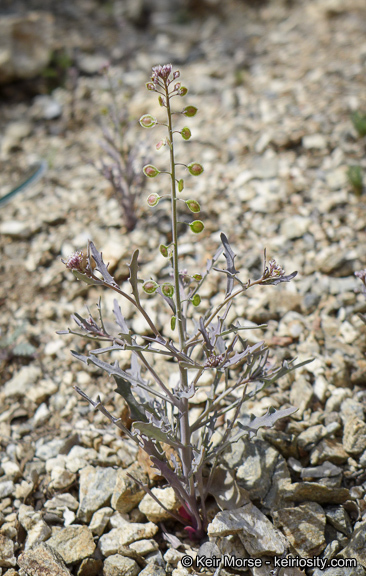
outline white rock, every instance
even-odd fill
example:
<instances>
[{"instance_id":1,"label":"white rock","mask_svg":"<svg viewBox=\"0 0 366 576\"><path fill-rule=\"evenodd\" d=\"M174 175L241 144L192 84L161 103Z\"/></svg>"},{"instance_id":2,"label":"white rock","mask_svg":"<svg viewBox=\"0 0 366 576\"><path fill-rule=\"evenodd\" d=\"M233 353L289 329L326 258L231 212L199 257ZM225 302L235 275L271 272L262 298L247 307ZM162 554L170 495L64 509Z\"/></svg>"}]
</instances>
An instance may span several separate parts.
<instances>
[{"instance_id":1,"label":"white rock","mask_svg":"<svg viewBox=\"0 0 366 576\"><path fill-rule=\"evenodd\" d=\"M139 510L146 516L148 520L155 523L169 519L172 516L148 494L146 494L138 506ZM152 488L152 492L164 505L168 510L175 511L180 506L180 502L178 501L173 488L169 487L164 489Z\"/></svg>"},{"instance_id":2,"label":"white rock","mask_svg":"<svg viewBox=\"0 0 366 576\"><path fill-rule=\"evenodd\" d=\"M309 134L311 135L304 136L302 140L302 143L305 149L325 149L327 146L327 142L325 138L322 134Z\"/></svg>"}]
</instances>

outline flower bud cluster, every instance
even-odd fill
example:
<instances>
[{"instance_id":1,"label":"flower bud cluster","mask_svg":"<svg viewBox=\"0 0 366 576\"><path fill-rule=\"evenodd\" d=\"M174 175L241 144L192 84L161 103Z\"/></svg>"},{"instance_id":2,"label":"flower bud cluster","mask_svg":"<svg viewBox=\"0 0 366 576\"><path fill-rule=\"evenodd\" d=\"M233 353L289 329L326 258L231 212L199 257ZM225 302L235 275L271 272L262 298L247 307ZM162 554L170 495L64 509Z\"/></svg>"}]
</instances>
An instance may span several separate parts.
<instances>
[{"instance_id":1,"label":"flower bud cluster","mask_svg":"<svg viewBox=\"0 0 366 576\"><path fill-rule=\"evenodd\" d=\"M268 265L265 269L263 276L264 279L282 277L284 276L285 272L281 266L277 264L276 260L275 259L271 259L268 263Z\"/></svg>"}]
</instances>

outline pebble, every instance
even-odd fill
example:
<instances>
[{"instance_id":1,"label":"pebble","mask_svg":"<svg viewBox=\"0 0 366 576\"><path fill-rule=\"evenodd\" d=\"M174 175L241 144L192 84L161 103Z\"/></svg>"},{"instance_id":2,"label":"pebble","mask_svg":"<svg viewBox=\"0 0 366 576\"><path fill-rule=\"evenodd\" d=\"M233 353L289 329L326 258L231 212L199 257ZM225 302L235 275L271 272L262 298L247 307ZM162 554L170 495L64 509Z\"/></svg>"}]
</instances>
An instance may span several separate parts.
<instances>
[{"instance_id":1,"label":"pebble","mask_svg":"<svg viewBox=\"0 0 366 576\"><path fill-rule=\"evenodd\" d=\"M95 545L92 533L87 526L83 526L69 526L60 530L47 541L47 544L58 552L66 564L73 564L86 558L93 555L96 545Z\"/></svg>"},{"instance_id":2,"label":"pebble","mask_svg":"<svg viewBox=\"0 0 366 576\"><path fill-rule=\"evenodd\" d=\"M37 576L41 574L44 576L70 576L70 572L67 568L61 555L52 547L45 543L41 543L30 550L24 551L18 558L18 563L21 569L29 576Z\"/></svg>"},{"instance_id":3,"label":"pebble","mask_svg":"<svg viewBox=\"0 0 366 576\"><path fill-rule=\"evenodd\" d=\"M84 522L90 522L93 513L109 504L116 482L117 471L112 468L106 468L87 466L80 471L79 508L77 514L77 518ZM103 489L99 489L102 485Z\"/></svg>"},{"instance_id":4,"label":"pebble","mask_svg":"<svg viewBox=\"0 0 366 576\"><path fill-rule=\"evenodd\" d=\"M113 513L113 509L109 507L104 507L96 511L93 515L89 525L89 529L91 530L94 535L101 536L105 529L109 521L109 520Z\"/></svg>"},{"instance_id":5,"label":"pebble","mask_svg":"<svg viewBox=\"0 0 366 576\"><path fill-rule=\"evenodd\" d=\"M104 562L103 569L103 576L136 576L140 573L140 569L137 563L133 559L122 556L118 554L109 556Z\"/></svg>"},{"instance_id":6,"label":"pebble","mask_svg":"<svg viewBox=\"0 0 366 576\"><path fill-rule=\"evenodd\" d=\"M208 535L211 537L220 537L240 533L242 541L249 554L261 556L265 554L272 555L282 555L285 550L284 540L280 532L274 528L272 524L262 512L252 504L250 503L234 511L230 510L219 512L208 526Z\"/></svg>"},{"instance_id":7,"label":"pebble","mask_svg":"<svg viewBox=\"0 0 366 576\"><path fill-rule=\"evenodd\" d=\"M359 455L366 450L366 426L365 422L356 416L354 416L347 421L344 427L343 436L343 444L344 448L347 452L353 456Z\"/></svg>"},{"instance_id":8,"label":"pebble","mask_svg":"<svg viewBox=\"0 0 366 576\"><path fill-rule=\"evenodd\" d=\"M165 508L161 506L148 494L146 494L139 504L138 507L141 512L146 516L148 520L155 523L167 520L171 518L169 511L175 511L181 506L172 487L162 489L156 488L152 488L152 492L157 499L163 504Z\"/></svg>"},{"instance_id":9,"label":"pebble","mask_svg":"<svg viewBox=\"0 0 366 576\"><path fill-rule=\"evenodd\" d=\"M282 528L284 533L291 545L301 557L308 557L319 556L326 545L324 533L326 521L324 510L320 505L314 502L309 502L298 506L281 509L274 512L273 517L275 525Z\"/></svg>"},{"instance_id":10,"label":"pebble","mask_svg":"<svg viewBox=\"0 0 366 576\"><path fill-rule=\"evenodd\" d=\"M16 559L14 555L14 551L15 551L13 539L8 538L4 534L0 533L0 566L5 568L12 567L16 565Z\"/></svg>"}]
</instances>

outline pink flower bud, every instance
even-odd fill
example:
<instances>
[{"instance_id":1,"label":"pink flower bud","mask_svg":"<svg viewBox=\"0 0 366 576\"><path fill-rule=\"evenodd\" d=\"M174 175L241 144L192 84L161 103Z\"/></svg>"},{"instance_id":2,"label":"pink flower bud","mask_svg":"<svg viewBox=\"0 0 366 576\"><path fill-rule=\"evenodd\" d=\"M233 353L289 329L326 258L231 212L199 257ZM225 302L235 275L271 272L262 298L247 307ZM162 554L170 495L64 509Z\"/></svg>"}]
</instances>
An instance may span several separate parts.
<instances>
[{"instance_id":1,"label":"pink flower bud","mask_svg":"<svg viewBox=\"0 0 366 576\"><path fill-rule=\"evenodd\" d=\"M178 182L178 191L181 192L183 191L184 187L184 183L183 179L180 179Z\"/></svg>"},{"instance_id":2,"label":"pink flower bud","mask_svg":"<svg viewBox=\"0 0 366 576\"><path fill-rule=\"evenodd\" d=\"M191 301L193 305L193 306L198 307L201 302L201 296L200 298L199 294L195 294Z\"/></svg>"},{"instance_id":3,"label":"pink flower bud","mask_svg":"<svg viewBox=\"0 0 366 576\"><path fill-rule=\"evenodd\" d=\"M83 252L81 251L77 251L71 255L68 259L66 263L66 267L71 270L76 270L83 273L85 272L87 265L87 261L85 256Z\"/></svg>"},{"instance_id":4,"label":"pink flower bud","mask_svg":"<svg viewBox=\"0 0 366 576\"><path fill-rule=\"evenodd\" d=\"M166 258L170 257L169 256L169 252L168 247L162 244L161 244L159 248L161 254Z\"/></svg>"},{"instance_id":5,"label":"pink flower bud","mask_svg":"<svg viewBox=\"0 0 366 576\"><path fill-rule=\"evenodd\" d=\"M189 90L185 87L183 86L179 89L178 94L178 95L182 97L186 95L188 91Z\"/></svg>"},{"instance_id":6,"label":"pink flower bud","mask_svg":"<svg viewBox=\"0 0 366 576\"><path fill-rule=\"evenodd\" d=\"M197 234L203 231L204 227L204 226L203 222L199 220L192 221L189 225L193 233Z\"/></svg>"},{"instance_id":7,"label":"pink flower bud","mask_svg":"<svg viewBox=\"0 0 366 576\"><path fill-rule=\"evenodd\" d=\"M201 281L202 279L202 275L200 274L194 274L193 277L196 281Z\"/></svg>"},{"instance_id":8,"label":"pink flower bud","mask_svg":"<svg viewBox=\"0 0 366 576\"><path fill-rule=\"evenodd\" d=\"M148 114L146 114L141 117L139 121L140 125L145 128L151 128L155 126L157 122L157 120L152 116Z\"/></svg>"},{"instance_id":9,"label":"pink flower bud","mask_svg":"<svg viewBox=\"0 0 366 576\"><path fill-rule=\"evenodd\" d=\"M190 211L194 213L196 213L200 212L200 205L196 200L190 199L186 201L186 204Z\"/></svg>"},{"instance_id":10,"label":"pink flower bud","mask_svg":"<svg viewBox=\"0 0 366 576\"><path fill-rule=\"evenodd\" d=\"M202 166L198 163L192 163L187 166L187 167L191 175L196 176L200 175L204 170Z\"/></svg>"},{"instance_id":11,"label":"pink flower bud","mask_svg":"<svg viewBox=\"0 0 366 576\"><path fill-rule=\"evenodd\" d=\"M174 91L176 91L180 89L181 85L181 83L179 82L175 84L174 87Z\"/></svg>"},{"instance_id":12,"label":"pink flower bud","mask_svg":"<svg viewBox=\"0 0 366 576\"><path fill-rule=\"evenodd\" d=\"M172 298L174 294L174 288L172 284L168 283L164 283L161 287L162 293L166 296L170 298Z\"/></svg>"},{"instance_id":13,"label":"pink flower bud","mask_svg":"<svg viewBox=\"0 0 366 576\"><path fill-rule=\"evenodd\" d=\"M184 127L181 131L181 135L184 140L189 140L191 137L191 132L189 128L188 127Z\"/></svg>"},{"instance_id":14,"label":"pink flower bud","mask_svg":"<svg viewBox=\"0 0 366 576\"><path fill-rule=\"evenodd\" d=\"M158 288L158 284L155 282L151 280L149 280L145 282L142 287L146 294L153 294L157 289Z\"/></svg>"},{"instance_id":15,"label":"pink flower bud","mask_svg":"<svg viewBox=\"0 0 366 576\"><path fill-rule=\"evenodd\" d=\"M171 319L171 330L173 331L175 330L176 322L176 318L174 315Z\"/></svg>"},{"instance_id":16,"label":"pink flower bud","mask_svg":"<svg viewBox=\"0 0 366 576\"><path fill-rule=\"evenodd\" d=\"M174 72L173 75L173 80L174 80L180 77L180 71L178 70Z\"/></svg>"},{"instance_id":17,"label":"pink flower bud","mask_svg":"<svg viewBox=\"0 0 366 576\"><path fill-rule=\"evenodd\" d=\"M147 89L152 91L156 91L156 88L154 84L155 83L149 82L145 84Z\"/></svg>"},{"instance_id":18,"label":"pink flower bud","mask_svg":"<svg viewBox=\"0 0 366 576\"><path fill-rule=\"evenodd\" d=\"M146 176L152 178L157 176L160 172L155 166L151 165L147 165L143 167L143 171Z\"/></svg>"},{"instance_id":19,"label":"pink flower bud","mask_svg":"<svg viewBox=\"0 0 366 576\"><path fill-rule=\"evenodd\" d=\"M150 207L154 207L158 204L161 197L157 194L155 193L153 193L149 195L147 199L147 202Z\"/></svg>"}]
</instances>

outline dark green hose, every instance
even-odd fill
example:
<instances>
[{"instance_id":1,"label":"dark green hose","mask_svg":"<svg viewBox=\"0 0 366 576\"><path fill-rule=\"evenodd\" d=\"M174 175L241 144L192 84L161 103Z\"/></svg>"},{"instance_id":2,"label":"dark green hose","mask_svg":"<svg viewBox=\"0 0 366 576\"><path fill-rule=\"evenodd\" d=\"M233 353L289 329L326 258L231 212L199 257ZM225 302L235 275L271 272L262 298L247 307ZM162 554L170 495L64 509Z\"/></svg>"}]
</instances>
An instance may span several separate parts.
<instances>
[{"instance_id":1,"label":"dark green hose","mask_svg":"<svg viewBox=\"0 0 366 576\"><path fill-rule=\"evenodd\" d=\"M29 186L37 181L42 177L46 170L48 166L46 160L41 160L31 168L31 172L30 176L26 178L23 182L2 197L0 197L0 205L4 204L14 197L17 194Z\"/></svg>"}]
</instances>

